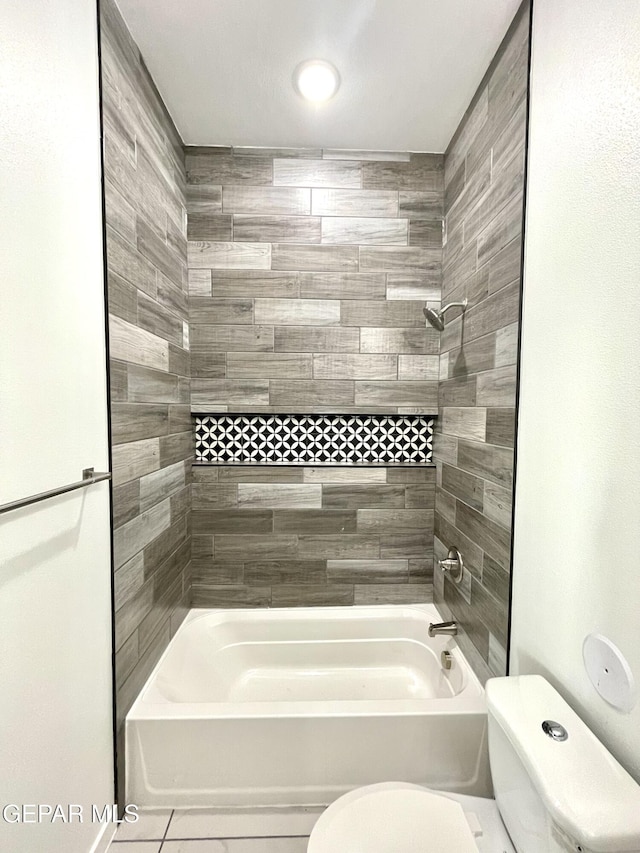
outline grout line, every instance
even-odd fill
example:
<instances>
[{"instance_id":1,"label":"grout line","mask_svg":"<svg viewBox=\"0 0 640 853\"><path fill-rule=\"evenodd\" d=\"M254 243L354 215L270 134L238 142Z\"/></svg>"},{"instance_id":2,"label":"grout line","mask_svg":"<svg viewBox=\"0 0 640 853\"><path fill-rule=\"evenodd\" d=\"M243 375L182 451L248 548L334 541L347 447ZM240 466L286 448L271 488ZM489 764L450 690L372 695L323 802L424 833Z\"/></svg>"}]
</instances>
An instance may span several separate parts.
<instances>
[{"instance_id":1,"label":"grout line","mask_svg":"<svg viewBox=\"0 0 640 853\"><path fill-rule=\"evenodd\" d=\"M250 836L184 836L159 839L155 838L147 839L138 839L127 841L113 841L112 844L146 844L160 841L161 845L159 853L161 853L162 847L166 842L217 841L255 841L267 840L304 839L308 839L310 835L284 835L276 836L272 835Z\"/></svg>"}]
</instances>

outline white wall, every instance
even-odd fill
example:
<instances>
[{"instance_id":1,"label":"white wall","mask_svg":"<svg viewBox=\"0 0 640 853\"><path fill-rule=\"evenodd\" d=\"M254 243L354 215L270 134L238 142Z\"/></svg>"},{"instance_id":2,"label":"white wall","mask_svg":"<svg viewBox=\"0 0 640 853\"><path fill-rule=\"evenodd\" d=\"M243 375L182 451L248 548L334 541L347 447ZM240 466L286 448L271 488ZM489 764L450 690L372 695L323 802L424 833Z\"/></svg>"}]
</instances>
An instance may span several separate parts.
<instances>
[{"instance_id":1,"label":"white wall","mask_svg":"<svg viewBox=\"0 0 640 853\"><path fill-rule=\"evenodd\" d=\"M613 709L598 696L585 675L581 652L583 638L592 631L602 632L621 648L640 681L640 4L635 0L534 0L532 92L525 261L522 366L517 469L511 673L535 672L547 675L627 769L640 781L640 705L628 716Z\"/></svg>"},{"instance_id":2,"label":"white wall","mask_svg":"<svg viewBox=\"0 0 640 853\"><path fill-rule=\"evenodd\" d=\"M0 321L0 503L80 479L82 467L108 468L101 221L96 13L94 0L4 0L0 10L2 49L0 53ZM103 483L0 518L0 771L2 779L0 803L113 803L111 716L110 555L108 485ZM0 849L17 853L86 853L100 830L99 824L12 825L0 819Z\"/></svg>"}]
</instances>

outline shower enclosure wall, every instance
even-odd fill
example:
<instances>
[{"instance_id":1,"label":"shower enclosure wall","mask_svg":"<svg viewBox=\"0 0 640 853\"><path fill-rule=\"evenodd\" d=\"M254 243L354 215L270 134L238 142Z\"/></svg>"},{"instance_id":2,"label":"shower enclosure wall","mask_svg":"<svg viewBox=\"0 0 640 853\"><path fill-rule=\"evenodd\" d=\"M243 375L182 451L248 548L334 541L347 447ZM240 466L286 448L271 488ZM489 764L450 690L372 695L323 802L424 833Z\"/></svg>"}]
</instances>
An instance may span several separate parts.
<instances>
[{"instance_id":1,"label":"shower enclosure wall","mask_svg":"<svg viewBox=\"0 0 640 853\"><path fill-rule=\"evenodd\" d=\"M460 640L480 677L505 670L515 369L518 318L528 11L522 8L446 154L213 147L185 149L113 0L102 0L101 36L114 489L116 673L118 732L142 685L190 607L271 607L429 602L433 593L434 523L436 556L443 557L451 544L460 547L469 570L460 588L437 578L438 605L460 623ZM423 308L441 309L441 289L445 302L469 300L464 320L452 308L441 333L426 324ZM356 453L340 464L322 452L338 433ZM435 460L431 459L433 416L438 415Z\"/></svg>"},{"instance_id":2,"label":"shower enclosure wall","mask_svg":"<svg viewBox=\"0 0 640 853\"><path fill-rule=\"evenodd\" d=\"M372 457L399 458L396 433L407 433L437 411L439 335L424 324L423 304L440 305L443 186L442 155L376 154L301 150L187 148L188 243L192 369L192 411L202 413L242 413L248 416L285 413L289 421L272 426L265 439L275 456L297 460L303 464L255 466L195 466L193 492L193 601L195 606L277 606L423 602L432 598L435 468L366 462ZM334 445L346 433L355 452L350 468L318 464L309 453L309 431L332 430ZM230 420L222 441L222 454L250 453L246 446L264 437L241 426L236 439ZM304 418L324 413L352 418L337 425ZM276 453L282 444L290 453Z\"/></svg>"},{"instance_id":3,"label":"shower enclosure wall","mask_svg":"<svg viewBox=\"0 0 640 853\"><path fill-rule=\"evenodd\" d=\"M435 600L445 615L455 617L465 628L459 642L482 678L505 673L511 564L511 519L521 276L530 4L526 1L521 7L445 154L445 238L443 252L443 302L469 300L464 316L449 315L441 340L439 416L434 448L438 472L435 551L438 559L446 557L448 547L454 543L463 552L467 571L460 587L436 573Z\"/></svg>"},{"instance_id":4,"label":"shower enclosure wall","mask_svg":"<svg viewBox=\"0 0 640 853\"><path fill-rule=\"evenodd\" d=\"M128 709L189 608L191 547L190 490L193 441L189 405L190 378L187 319L188 315L184 157L181 142L139 54L112 0L101 0L101 44L109 329L113 481L116 707L119 762L123 759L123 723Z\"/></svg>"}]
</instances>

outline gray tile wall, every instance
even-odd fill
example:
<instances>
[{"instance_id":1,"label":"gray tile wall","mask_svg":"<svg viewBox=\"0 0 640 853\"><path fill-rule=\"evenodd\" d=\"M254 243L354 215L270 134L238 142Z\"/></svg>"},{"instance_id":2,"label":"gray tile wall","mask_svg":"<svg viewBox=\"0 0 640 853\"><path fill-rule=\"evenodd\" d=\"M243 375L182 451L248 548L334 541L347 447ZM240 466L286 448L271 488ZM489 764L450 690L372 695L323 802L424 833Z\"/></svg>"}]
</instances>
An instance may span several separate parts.
<instances>
[{"instance_id":1,"label":"gray tile wall","mask_svg":"<svg viewBox=\"0 0 640 853\"><path fill-rule=\"evenodd\" d=\"M356 412L431 413L437 410L438 334L425 328L422 307L440 300L443 199L443 156L330 151L192 148L187 150L190 323L192 354L192 410L200 412ZM196 469L194 491L194 603L198 606L277 606L429 601L432 592L434 469L228 468Z\"/></svg>"},{"instance_id":2,"label":"gray tile wall","mask_svg":"<svg viewBox=\"0 0 640 853\"><path fill-rule=\"evenodd\" d=\"M192 360L192 407L193 411L360 412L433 413L437 408L438 334L424 328L423 304L440 302L443 198L443 155L397 154L394 159L375 160L376 154L322 151L209 148L187 148L188 253Z\"/></svg>"},{"instance_id":3,"label":"gray tile wall","mask_svg":"<svg viewBox=\"0 0 640 853\"><path fill-rule=\"evenodd\" d=\"M441 411L434 444L437 473L435 525L435 557L443 558L449 545L458 545L468 569L462 586L456 586L436 573L435 599L444 611L458 620L464 630L460 641L480 676L505 673L507 640L517 347L519 318L525 145L525 121L528 63L529 7L525 1L445 154L445 241L443 251L443 302L469 299L469 306L463 318L451 313L441 339L439 403Z\"/></svg>"},{"instance_id":4,"label":"gray tile wall","mask_svg":"<svg viewBox=\"0 0 640 853\"><path fill-rule=\"evenodd\" d=\"M121 746L123 720L147 676L180 623L190 603L190 486L193 443L190 416L190 376L187 321L188 315L184 157L181 142L139 54L112 0L101 0L101 30L108 283L112 402L117 720Z\"/></svg>"},{"instance_id":5,"label":"gray tile wall","mask_svg":"<svg viewBox=\"0 0 640 853\"><path fill-rule=\"evenodd\" d=\"M435 468L419 468L239 466L195 466L193 488L193 604L202 607L268 607L430 602L432 594Z\"/></svg>"}]
</instances>

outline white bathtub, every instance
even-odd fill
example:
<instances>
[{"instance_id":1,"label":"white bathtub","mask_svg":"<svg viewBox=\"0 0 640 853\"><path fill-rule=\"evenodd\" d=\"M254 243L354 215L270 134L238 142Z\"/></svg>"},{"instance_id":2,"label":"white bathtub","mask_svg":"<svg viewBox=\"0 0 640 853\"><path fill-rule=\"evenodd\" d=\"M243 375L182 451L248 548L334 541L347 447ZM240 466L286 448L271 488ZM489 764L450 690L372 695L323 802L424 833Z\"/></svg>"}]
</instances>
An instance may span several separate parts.
<instances>
[{"instance_id":1,"label":"white bathtub","mask_svg":"<svg viewBox=\"0 0 640 853\"><path fill-rule=\"evenodd\" d=\"M324 805L357 786L396 779L438 789L482 796L491 795L486 746L486 713L484 691L451 637L428 638L428 622L442 621L434 605L254 610L192 610L162 657L126 718L127 801L148 807ZM443 671L439 658L445 648L453 654L453 667Z\"/></svg>"}]
</instances>

